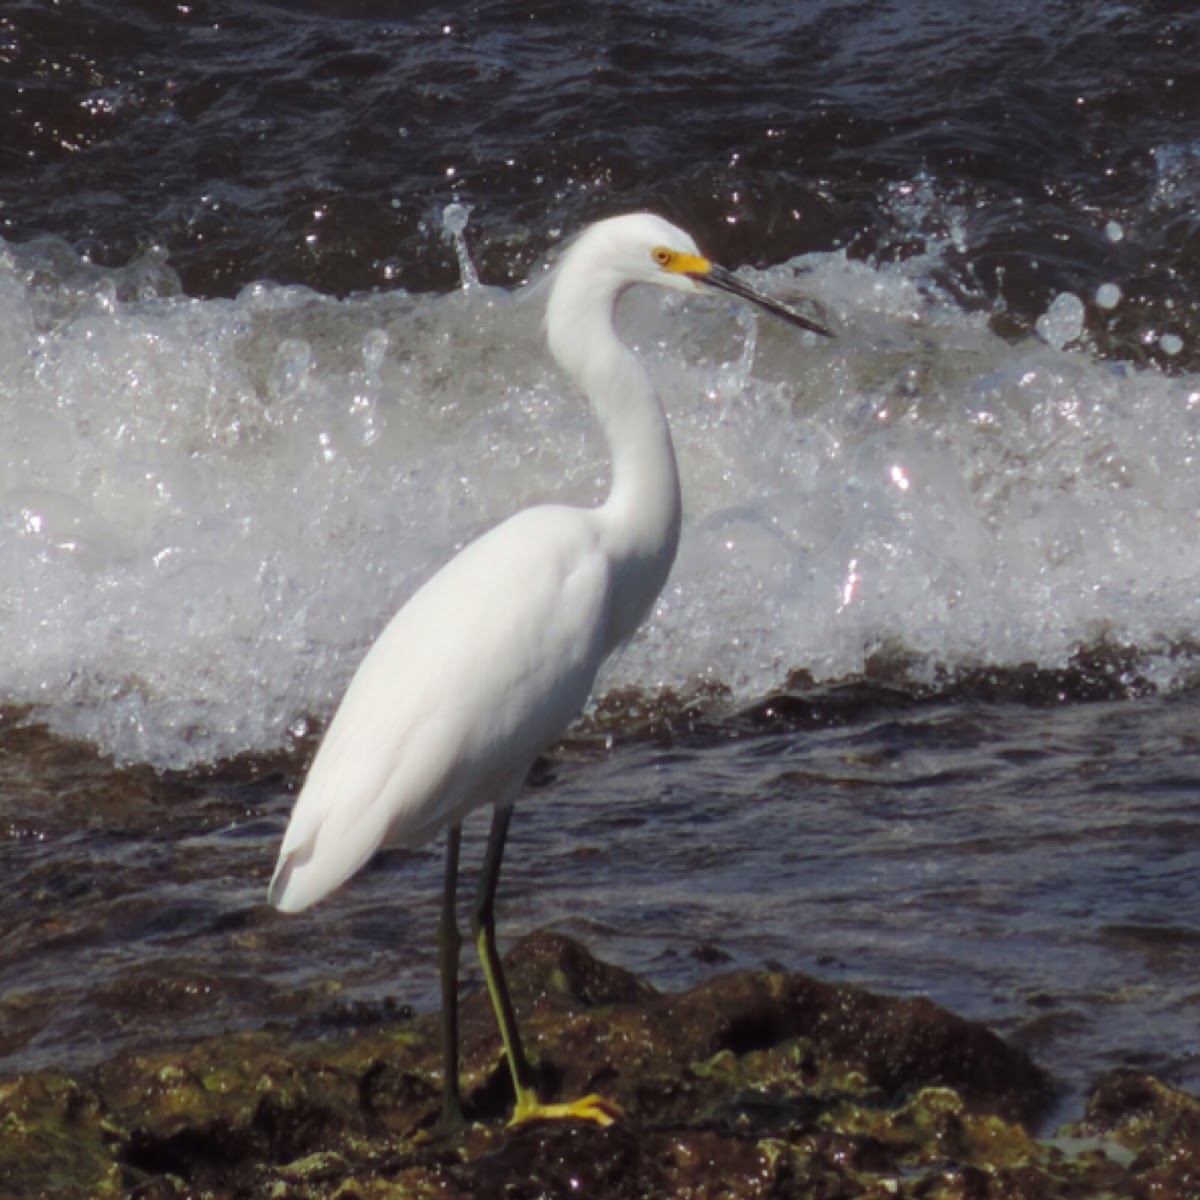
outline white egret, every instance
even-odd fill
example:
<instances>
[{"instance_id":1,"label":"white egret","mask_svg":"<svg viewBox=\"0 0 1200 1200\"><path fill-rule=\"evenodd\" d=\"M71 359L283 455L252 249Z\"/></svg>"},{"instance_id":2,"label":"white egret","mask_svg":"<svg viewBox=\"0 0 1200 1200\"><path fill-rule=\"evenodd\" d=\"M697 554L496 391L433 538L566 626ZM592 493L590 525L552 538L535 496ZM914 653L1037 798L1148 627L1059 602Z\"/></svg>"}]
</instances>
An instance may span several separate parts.
<instances>
[{"instance_id":1,"label":"white egret","mask_svg":"<svg viewBox=\"0 0 1200 1200\"><path fill-rule=\"evenodd\" d=\"M417 846L448 828L440 933L444 1041L443 1127L463 1122L458 1080L457 975L460 943L455 902L462 818L489 802L495 811L472 913L472 928L506 1052L516 1098L513 1120L574 1116L608 1124L619 1110L596 1095L563 1105L539 1102L495 943L494 900L511 809L533 760L581 712L602 662L639 626L667 579L680 537L681 497L674 451L665 415L647 374L614 330L614 306L625 289L643 282L691 294L722 288L814 333L830 336L822 326L769 299L701 255L692 237L657 216L634 213L593 224L567 248L554 274L546 315L550 353L589 399L611 454L611 486L605 502L592 509L549 504L522 511L467 546L417 591L386 627L356 672L321 745L292 813L269 891L270 902L287 913L305 909L342 884L384 846Z\"/></svg>"}]
</instances>

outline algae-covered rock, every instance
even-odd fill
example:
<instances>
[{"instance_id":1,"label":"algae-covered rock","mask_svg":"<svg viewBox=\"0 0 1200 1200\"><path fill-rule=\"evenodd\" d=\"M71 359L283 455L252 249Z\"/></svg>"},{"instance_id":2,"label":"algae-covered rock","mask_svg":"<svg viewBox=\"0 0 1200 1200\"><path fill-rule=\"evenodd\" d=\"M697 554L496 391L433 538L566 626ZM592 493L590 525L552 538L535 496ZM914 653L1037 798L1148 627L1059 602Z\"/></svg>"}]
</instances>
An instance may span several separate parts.
<instances>
[{"instance_id":1,"label":"algae-covered rock","mask_svg":"<svg viewBox=\"0 0 1200 1200\"><path fill-rule=\"evenodd\" d=\"M506 1126L512 1093L486 994L471 995L462 1006L463 1084L471 1125L458 1137L438 1140L431 1132L441 1104L438 1017L405 1017L308 1043L281 1032L242 1034L144 1054L122 1054L75 1079L44 1072L0 1084L0 1195L27 1200L119 1197L301 1200L500 1199L708 1197L947 1200L1194 1196L1196 1146L1200 1145L1200 1103L1146 1076L1117 1072L1104 1078L1073 1141L1040 1142L1030 1130L1052 1096L1048 1078L1026 1056L986 1030L923 1000L896 1000L783 972L736 972L678 994L664 994L559 935L533 934L508 959L513 991L547 1100L596 1090L625 1109L625 1118L610 1128L564 1122Z\"/></svg>"},{"instance_id":2,"label":"algae-covered rock","mask_svg":"<svg viewBox=\"0 0 1200 1200\"><path fill-rule=\"evenodd\" d=\"M123 1175L115 1153L120 1139L111 1129L99 1098L88 1087L61 1075L45 1072L0 1083L0 1194L26 1200L87 1195L98 1200L125 1196Z\"/></svg>"}]
</instances>

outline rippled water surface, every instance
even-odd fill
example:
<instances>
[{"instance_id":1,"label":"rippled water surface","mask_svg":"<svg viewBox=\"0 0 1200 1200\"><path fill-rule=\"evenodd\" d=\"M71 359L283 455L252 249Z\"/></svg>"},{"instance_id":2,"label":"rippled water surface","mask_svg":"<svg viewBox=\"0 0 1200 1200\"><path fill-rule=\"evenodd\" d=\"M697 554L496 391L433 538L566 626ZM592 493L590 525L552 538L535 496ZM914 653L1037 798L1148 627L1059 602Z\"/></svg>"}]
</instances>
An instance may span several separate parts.
<instances>
[{"instance_id":1,"label":"rippled water surface","mask_svg":"<svg viewBox=\"0 0 1200 1200\"><path fill-rule=\"evenodd\" d=\"M1198 1077L1200 502L1200 16L1186 5L861 2L626 4L196 3L8 4L0 17L0 758L0 1072L85 1064L122 1047L291 1019L320 1030L388 1005L433 1007L440 847L388 856L315 912L288 921L265 908L263 892L304 761L364 648L417 581L493 520L548 496L593 503L606 487L604 448L542 348L538 299L516 291L581 223L621 209L655 207L779 297L819 304L839 333L827 346L721 306L630 296L621 319L661 389L679 448L687 514L678 564L657 611L602 684L598 716L555 754L515 821L502 895L505 935L552 923L664 987L767 961L940 1001L1021 1040L1075 1093L1105 1065L1140 1064L1195 1089ZM466 206L466 242L446 236L449 204Z\"/></svg>"},{"instance_id":2,"label":"rippled water surface","mask_svg":"<svg viewBox=\"0 0 1200 1200\"><path fill-rule=\"evenodd\" d=\"M835 691L781 702L789 713L707 732L604 749L591 741L567 749L517 811L501 896L504 936L552 924L665 988L685 987L720 969L783 965L900 994L923 994L1016 1038L1059 1076L1068 1104L1096 1071L1118 1063L1140 1065L1193 1089L1200 1078L1196 980L1200 751L1194 699L1044 706L982 701L902 702L884 693ZM263 890L291 797L283 779L257 770L249 782L229 772L210 780L113 777L51 746L11 740L5 784L10 928L3 941L4 1051L10 1068L91 1061L121 1045L144 1045L283 1019L317 1032L388 1009L435 1007L440 848L385 855L357 881L307 916L285 920L264 908ZM467 827L464 893L481 851L485 821ZM48 788L62 808L47 815L38 786Z\"/></svg>"}]
</instances>

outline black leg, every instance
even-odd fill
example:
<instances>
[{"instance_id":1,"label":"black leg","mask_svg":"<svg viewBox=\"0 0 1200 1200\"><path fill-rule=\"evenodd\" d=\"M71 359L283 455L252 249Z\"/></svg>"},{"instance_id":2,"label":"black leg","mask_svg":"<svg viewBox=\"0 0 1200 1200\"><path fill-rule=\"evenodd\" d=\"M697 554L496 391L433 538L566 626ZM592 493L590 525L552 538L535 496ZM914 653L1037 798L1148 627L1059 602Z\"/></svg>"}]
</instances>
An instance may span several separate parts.
<instances>
[{"instance_id":1,"label":"black leg","mask_svg":"<svg viewBox=\"0 0 1200 1200\"><path fill-rule=\"evenodd\" d=\"M622 1110L616 1105L594 1094L573 1102L546 1104L539 1101L534 1084L534 1077L523 1047L518 1025L495 939L494 904L500 869L512 809L496 807L472 915L472 928L486 981L500 1029L511 1073L516 1101L512 1122L564 1119L589 1121L608 1126L622 1115Z\"/></svg>"},{"instance_id":2,"label":"black leg","mask_svg":"<svg viewBox=\"0 0 1200 1200\"><path fill-rule=\"evenodd\" d=\"M443 1065L443 1101L439 1127L442 1132L455 1132L465 1125L459 1089L458 1064L458 966L461 937L457 926L456 907L457 880L461 839L461 824L448 827L442 909L439 924L439 940L442 1005Z\"/></svg>"},{"instance_id":3,"label":"black leg","mask_svg":"<svg viewBox=\"0 0 1200 1200\"><path fill-rule=\"evenodd\" d=\"M496 807L480 877L472 917L472 930L503 1041L516 1095L516 1119L538 1107L532 1072L524 1052L519 1029L496 944L495 934L494 903L509 823L512 811L511 807Z\"/></svg>"}]
</instances>

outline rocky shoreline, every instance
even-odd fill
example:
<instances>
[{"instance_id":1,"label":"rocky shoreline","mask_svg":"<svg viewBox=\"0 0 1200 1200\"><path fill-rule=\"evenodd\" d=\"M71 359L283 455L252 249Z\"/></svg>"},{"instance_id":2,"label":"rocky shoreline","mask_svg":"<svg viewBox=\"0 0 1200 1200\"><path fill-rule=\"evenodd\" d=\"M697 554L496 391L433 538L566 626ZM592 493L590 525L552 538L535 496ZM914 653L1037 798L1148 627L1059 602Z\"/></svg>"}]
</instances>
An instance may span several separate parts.
<instances>
[{"instance_id":1,"label":"rocky shoreline","mask_svg":"<svg viewBox=\"0 0 1200 1200\"><path fill-rule=\"evenodd\" d=\"M678 995L661 993L558 934L535 933L516 946L509 958L511 982L545 1098L599 1092L627 1114L610 1128L572 1123L507 1126L510 1087L486 994L474 993L462 1003L463 1083L472 1125L458 1137L440 1139L431 1133L439 1104L438 1017L357 1011L354 1029L303 1044L284 1029L214 1038L166 1051L124 1053L76 1077L45 1071L0 1082L0 1195L25 1200L263 1198L278 1200L421 1198L696 1197L911 1198L915 1200L1118 1197L1193 1200L1200 1195L1200 1100L1134 1070L1113 1070L1096 1081L1083 1121L1049 1136L1037 1130L1054 1098L1053 1082L1025 1053L924 999L898 1000L785 972L731 972Z\"/></svg>"}]
</instances>

